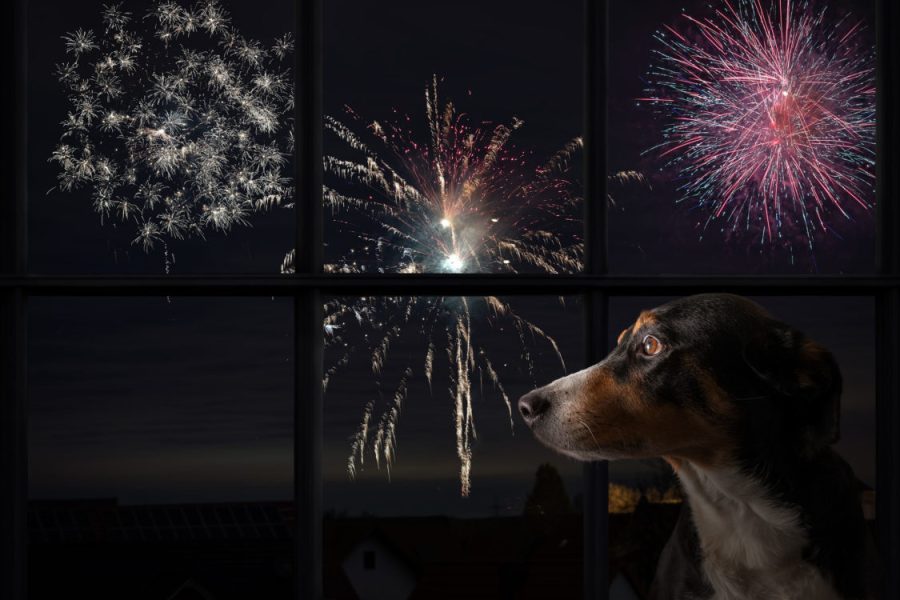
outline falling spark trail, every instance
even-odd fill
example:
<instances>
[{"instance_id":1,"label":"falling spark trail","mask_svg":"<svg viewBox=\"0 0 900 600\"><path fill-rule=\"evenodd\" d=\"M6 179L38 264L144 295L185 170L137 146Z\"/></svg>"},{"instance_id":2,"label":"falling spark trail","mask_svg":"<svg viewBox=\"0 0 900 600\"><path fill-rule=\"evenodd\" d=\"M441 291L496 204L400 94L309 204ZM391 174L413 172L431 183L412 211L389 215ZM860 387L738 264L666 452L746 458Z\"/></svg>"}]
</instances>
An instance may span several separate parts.
<instances>
[{"instance_id":1,"label":"falling spark trail","mask_svg":"<svg viewBox=\"0 0 900 600\"><path fill-rule=\"evenodd\" d=\"M347 254L330 258L325 271L337 273L522 272L570 273L582 270L580 189L570 174L582 141L576 138L544 164L533 165L530 155L512 147L512 137L524 124L519 118L500 125L472 125L450 101L441 100L437 78L425 89L425 142L408 126L408 119L397 123L382 121L365 124L353 110L347 109L348 125L335 118L326 118L326 128L344 147L326 156L326 206L341 234L358 241ZM534 376L532 347L541 342L565 370L559 347L552 338L497 297L373 297L339 300L326 304L326 323L341 325L340 333L326 338L327 350L368 353L374 373L384 374L389 346L411 332L423 338L422 374L430 390L438 347L443 346L447 361L461 490L463 496L470 494L474 440L476 435L472 382L475 371L486 374L507 409L512 429L512 406L498 372L477 336L488 327L501 332L506 324L515 335L529 375ZM411 373L408 369L400 381L394 403L384 408L378 428L371 434L372 406L367 405L348 459L348 473L353 477L360 472L362 449L370 446L378 466L388 468L396 456L395 439L400 398L405 398Z\"/></svg>"}]
</instances>

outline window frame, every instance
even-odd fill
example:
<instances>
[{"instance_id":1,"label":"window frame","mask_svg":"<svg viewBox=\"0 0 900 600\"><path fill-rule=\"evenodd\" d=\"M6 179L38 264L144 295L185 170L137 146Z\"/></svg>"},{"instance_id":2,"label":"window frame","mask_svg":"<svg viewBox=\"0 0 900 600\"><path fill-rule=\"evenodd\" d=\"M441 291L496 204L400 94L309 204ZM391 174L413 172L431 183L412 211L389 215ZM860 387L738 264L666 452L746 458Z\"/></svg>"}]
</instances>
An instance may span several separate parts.
<instances>
[{"instance_id":1,"label":"window frame","mask_svg":"<svg viewBox=\"0 0 900 600\"><path fill-rule=\"evenodd\" d=\"M607 353L608 298L621 295L680 295L713 290L758 295L865 295L876 299L876 444L878 541L883 571L881 598L900 597L900 395L900 216L896 162L900 99L898 95L898 41L888 33L900 26L900 4L882 0L876 1L877 166L876 273L863 276L735 276L609 275L606 252L606 61L607 1L584 0L585 273L569 275L480 275L476 274L370 275L325 274L322 270L322 0L295 0L296 14L296 271L294 275L50 276L29 273L27 266L27 0L16 0L4 6L5 23L3 81L14 83L3 90L5 105L15 107L3 120L3 200L0 204L0 597L23 600L27 597L27 486L26 393L27 303L31 296L193 295L284 296L294 297L295 369L294 485L297 520L295 555L297 598L322 598L322 392L320 384L323 372L322 299L324 294L490 294L515 295L580 294L584 296L588 362L597 362ZM605 600L608 596L607 532L607 464L602 462L585 465L584 540L584 599Z\"/></svg>"}]
</instances>

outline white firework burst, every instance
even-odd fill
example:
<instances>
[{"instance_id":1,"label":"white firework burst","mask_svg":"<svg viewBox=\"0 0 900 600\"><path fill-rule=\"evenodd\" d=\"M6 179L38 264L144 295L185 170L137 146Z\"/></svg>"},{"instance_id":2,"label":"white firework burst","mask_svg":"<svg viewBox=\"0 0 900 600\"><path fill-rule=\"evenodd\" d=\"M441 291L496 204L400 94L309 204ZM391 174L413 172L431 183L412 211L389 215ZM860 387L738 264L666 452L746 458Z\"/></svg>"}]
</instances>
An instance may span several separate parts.
<instances>
[{"instance_id":1,"label":"white firework burst","mask_svg":"<svg viewBox=\"0 0 900 600\"><path fill-rule=\"evenodd\" d=\"M79 28L63 37L70 61L57 66L57 76L70 102L70 110L62 124L62 135L50 159L59 165L58 186L63 192L85 187L91 189L94 209L104 221L112 219L135 226L134 242L149 251L164 237L179 239L189 236L203 236L208 229L227 232L234 226L248 224L250 214L277 206L290 206L294 184L284 171L292 151L293 87L290 65L285 63L294 49L290 34L267 46L244 37L232 26L226 11L214 0L189 5L173 1L160 1L139 20L118 4L104 7L100 33Z\"/></svg>"}]
</instances>

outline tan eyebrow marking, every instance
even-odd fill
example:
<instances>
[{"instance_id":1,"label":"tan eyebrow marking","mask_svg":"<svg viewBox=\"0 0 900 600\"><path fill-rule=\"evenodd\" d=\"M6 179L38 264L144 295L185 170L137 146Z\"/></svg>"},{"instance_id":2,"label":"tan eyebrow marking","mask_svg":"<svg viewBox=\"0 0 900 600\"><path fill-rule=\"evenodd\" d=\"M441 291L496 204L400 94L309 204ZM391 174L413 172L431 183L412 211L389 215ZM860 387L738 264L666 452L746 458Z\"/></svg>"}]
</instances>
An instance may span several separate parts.
<instances>
[{"instance_id":1,"label":"tan eyebrow marking","mask_svg":"<svg viewBox=\"0 0 900 600\"><path fill-rule=\"evenodd\" d=\"M632 326L625 329L620 333L617 339L617 344L620 344L623 339L628 332L635 334L645 325L656 323L656 317L649 311L642 311L638 318Z\"/></svg>"},{"instance_id":2,"label":"tan eyebrow marking","mask_svg":"<svg viewBox=\"0 0 900 600\"><path fill-rule=\"evenodd\" d=\"M642 311L639 316L635 323L636 329L639 329L645 325L652 324L656 322L656 318L652 312L648 311Z\"/></svg>"},{"instance_id":3,"label":"tan eyebrow marking","mask_svg":"<svg viewBox=\"0 0 900 600\"><path fill-rule=\"evenodd\" d=\"M636 333L644 326L653 324L657 322L656 318L651 312L647 311L642 311L634 324L632 328L632 333Z\"/></svg>"}]
</instances>

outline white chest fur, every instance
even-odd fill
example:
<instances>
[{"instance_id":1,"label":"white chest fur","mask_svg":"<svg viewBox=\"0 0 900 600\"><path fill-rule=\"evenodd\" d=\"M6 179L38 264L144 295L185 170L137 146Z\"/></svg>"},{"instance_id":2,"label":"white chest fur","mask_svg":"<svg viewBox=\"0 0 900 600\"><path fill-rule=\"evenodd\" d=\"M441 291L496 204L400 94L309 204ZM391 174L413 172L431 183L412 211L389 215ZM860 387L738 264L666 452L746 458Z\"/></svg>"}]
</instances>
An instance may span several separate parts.
<instances>
[{"instance_id":1,"label":"white chest fur","mask_svg":"<svg viewBox=\"0 0 900 600\"><path fill-rule=\"evenodd\" d=\"M809 599L836 600L840 597L816 568L802 559L802 551L807 541L797 511L773 502L761 484L731 468L703 469L685 461L679 470L679 476L689 501L702 550L704 571L714 591L716 600L804 600Z\"/></svg>"}]
</instances>

